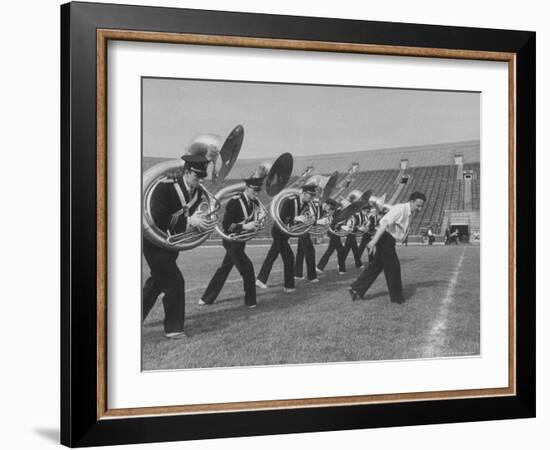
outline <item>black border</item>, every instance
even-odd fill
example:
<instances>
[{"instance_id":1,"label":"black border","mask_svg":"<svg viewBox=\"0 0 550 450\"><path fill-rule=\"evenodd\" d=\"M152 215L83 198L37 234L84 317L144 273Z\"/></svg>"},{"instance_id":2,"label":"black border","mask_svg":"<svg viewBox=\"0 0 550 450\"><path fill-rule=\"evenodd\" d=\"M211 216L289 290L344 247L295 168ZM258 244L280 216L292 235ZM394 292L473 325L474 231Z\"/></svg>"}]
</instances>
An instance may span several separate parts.
<instances>
[{"instance_id":1,"label":"black border","mask_svg":"<svg viewBox=\"0 0 550 450\"><path fill-rule=\"evenodd\" d=\"M380 427L535 417L535 74L535 33L531 32L303 17L87 3L69 3L61 6L61 333L61 443L68 446L86 446L324 431ZM508 397L411 402L244 412L145 417L97 420L96 274L97 266L96 231L96 28L323 41L504 52L517 54L517 88L516 171L517 198L521 200L521 214L517 212L517 395Z\"/></svg>"}]
</instances>

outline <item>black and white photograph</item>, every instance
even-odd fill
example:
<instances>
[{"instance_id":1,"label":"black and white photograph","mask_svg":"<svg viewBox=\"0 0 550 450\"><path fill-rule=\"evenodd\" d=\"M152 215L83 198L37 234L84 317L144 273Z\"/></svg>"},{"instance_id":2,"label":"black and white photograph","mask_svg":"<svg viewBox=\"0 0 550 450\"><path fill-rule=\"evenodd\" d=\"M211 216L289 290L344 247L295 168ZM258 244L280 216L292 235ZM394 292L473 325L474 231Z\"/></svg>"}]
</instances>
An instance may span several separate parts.
<instances>
[{"instance_id":1,"label":"black and white photograph","mask_svg":"<svg viewBox=\"0 0 550 450\"><path fill-rule=\"evenodd\" d=\"M480 353L480 207L481 203L480 154L480 92L359 86L254 82L250 81L141 77L142 204L142 286L141 365L143 371L478 357Z\"/></svg>"},{"instance_id":2,"label":"black and white photograph","mask_svg":"<svg viewBox=\"0 0 550 450\"><path fill-rule=\"evenodd\" d=\"M342 2L179 0L94 0L86 2L33 1L7 3L4 10L3 131L6 264L3 325L4 447L12 450L123 445L130 449L243 450L400 448L434 450L545 448L550 424L549 354L543 343L550 342L548 285L544 280L549 270L545 170L550 164L549 104L548 17L540 1L495 4L467 0L449 8L436 1Z\"/></svg>"}]
</instances>

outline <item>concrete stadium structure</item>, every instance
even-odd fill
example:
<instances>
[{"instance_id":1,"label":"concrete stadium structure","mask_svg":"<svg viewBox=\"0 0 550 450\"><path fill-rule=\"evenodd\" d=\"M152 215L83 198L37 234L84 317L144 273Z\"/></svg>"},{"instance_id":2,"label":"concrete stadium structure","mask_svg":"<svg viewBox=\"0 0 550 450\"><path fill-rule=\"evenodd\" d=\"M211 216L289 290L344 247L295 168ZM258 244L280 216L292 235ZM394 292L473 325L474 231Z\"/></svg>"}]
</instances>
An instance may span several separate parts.
<instances>
[{"instance_id":1,"label":"concrete stadium structure","mask_svg":"<svg viewBox=\"0 0 550 450\"><path fill-rule=\"evenodd\" d=\"M419 240L430 226L441 241L445 229L459 229L462 241L479 241L480 225L480 142L477 140L409 147L349 152L341 152L325 155L295 156L293 174L298 175L310 165L314 168L313 173L326 175L338 170L342 178L353 163L359 165L356 181L341 195L345 196L351 190L363 190L371 189L376 196L386 195L386 202L391 204L407 201L409 194L415 191L420 191L426 194L428 201L423 211L415 216L411 225L410 241ZM266 162L265 158L239 159L222 186L231 184L250 175L260 163ZM165 158L160 158L143 157L143 171ZM272 223L268 223L266 229L261 235L267 237ZM269 203L269 198L264 194L261 199L265 204Z\"/></svg>"}]
</instances>

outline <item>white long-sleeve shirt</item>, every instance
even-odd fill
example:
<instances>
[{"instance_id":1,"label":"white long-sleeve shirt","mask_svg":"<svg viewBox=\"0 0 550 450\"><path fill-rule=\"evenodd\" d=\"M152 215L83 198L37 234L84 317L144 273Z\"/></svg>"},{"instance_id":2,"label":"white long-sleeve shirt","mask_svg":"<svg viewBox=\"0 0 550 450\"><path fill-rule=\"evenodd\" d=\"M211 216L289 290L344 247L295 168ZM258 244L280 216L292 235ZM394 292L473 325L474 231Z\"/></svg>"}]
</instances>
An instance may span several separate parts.
<instances>
[{"instance_id":1,"label":"white long-sleeve shirt","mask_svg":"<svg viewBox=\"0 0 550 450\"><path fill-rule=\"evenodd\" d=\"M410 223L410 218L412 214L410 202L398 204L391 207L389 211L384 215L380 222L381 226L383 224L387 225L386 231L392 235L396 241L401 240L406 236Z\"/></svg>"}]
</instances>

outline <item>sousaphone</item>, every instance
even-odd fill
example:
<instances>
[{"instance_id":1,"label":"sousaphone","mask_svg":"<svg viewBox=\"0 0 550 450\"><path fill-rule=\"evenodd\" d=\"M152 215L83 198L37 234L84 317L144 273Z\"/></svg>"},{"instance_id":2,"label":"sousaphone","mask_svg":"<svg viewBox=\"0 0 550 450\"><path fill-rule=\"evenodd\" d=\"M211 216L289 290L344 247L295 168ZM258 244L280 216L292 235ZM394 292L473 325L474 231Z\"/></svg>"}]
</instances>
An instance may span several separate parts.
<instances>
[{"instance_id":1,"label":"sousaphone","mask_svg":"<svg viewBox=\"0 0 550 450\"><path fill-rule=\"evenodd\" d=\"M307 184L313 184L317 186L317 198L312 201L313 205L312 206L313 210L312 213L316 219L309 231L311 235L319 237L324 236L327 232L333 219L332 213L326 212L323 208L323 204L331 195L337 184L339 173L336 171L329 176L319 175L313 175L307 180Z\"/></svg>"},{"instance_id":2,"label":"sousaphone","mask_svg":"<svg viewBox=\"0 0 550 450\"><path fill-rule=\"evenodd\" d=\"M197 209L206 221L206 227L201 230L192 228L181 233L170 235L158 227L153 218L151 207L151 198L156 187L161 183L175 183L183 175L184 161L178 159L159 163L143 173L143 198L142 223L144 237L157 246L165 249L178 251L189 250L198 246L208 239L215 227L218 212L221 206L218 200L203 185L199 185L205 199ZM244 137L244 128L239 124L231 132L222 145L220 136L213 134L206 134L198 136L191 142L188 148L188 154L192 154L205 156L212 164L211 178L213 186L220 184L225 178L236 161L241 148Z\"/></svg>"},{"instance_id":3,"label":"sousaphone","mask_svg":"<svg viewBox=\"0 0 550 450\"><path fill-rule=\"evenodd\" d=\"M292 172L293 164L293 156L289 153L284 153L278 157L273 164L265 163L261 164L256 170L253 176L258 178L265 176L265 189L268 196L272 196L276 195L285 187L289 180ZM215 227L218 234L225 240L237 242L245 242L253 238L265 228L268 213L268 209L258 198L259 208L256 208L253 220L258 223L258 227L252 231L244 231L240 233L225 233L223 229L222 224L218 222ZM246 189L246 182L241 182L226 187L222 189L215 194L216 199L222 206L232 197L241 193Z\"/></svg>"},{"instance_id":4,"label":"sousaphone","mask_svg":"<svg viewBox=\"0 0 550 450\"><path fill-rule=\"evenodd\" d=\"M305 219L304 223L290 224L285 224L280 215L280 210L283 202L290 198L297 196L302 192L301 187L309 181L308 179L313 169L313 166L308 166L300 175L289 188L281 190L273 199L270 205L270 213L276 226L284 233L292 237L298 237L310 231L315 224L316 220L315 214L308 208L304 211L299 213L299 215L304 215Z\"/></svg>"}]
</instances>

